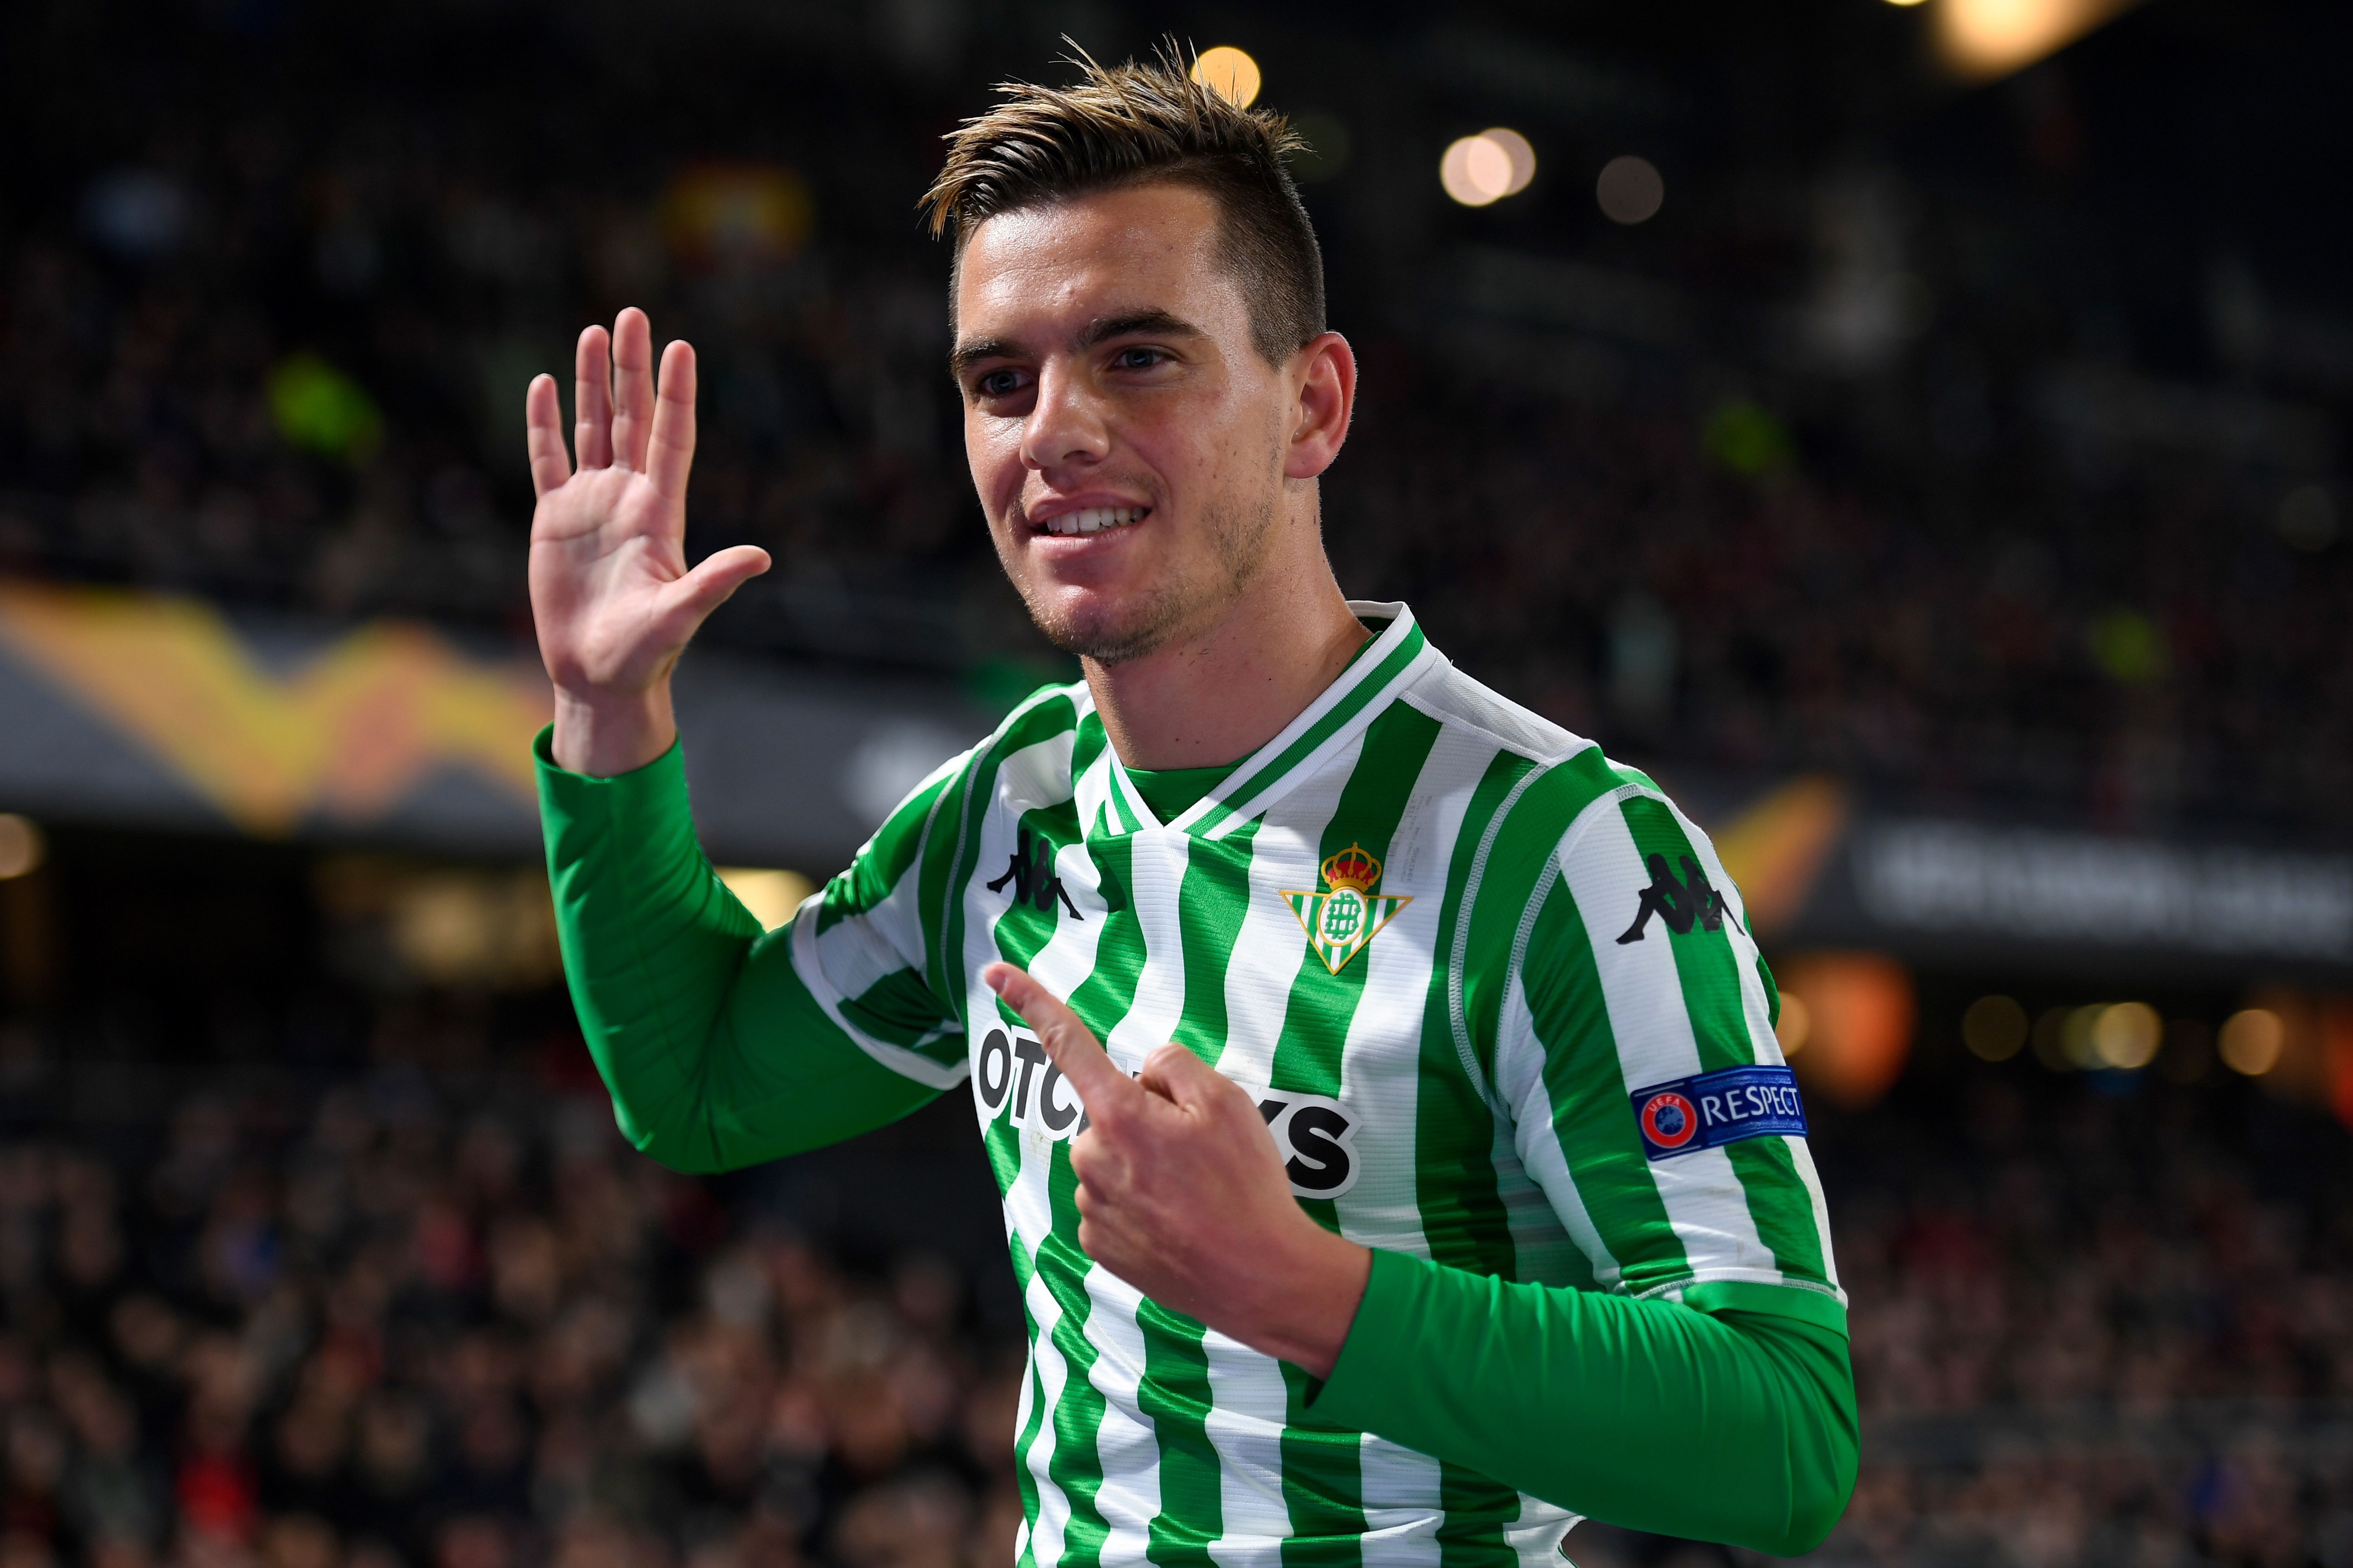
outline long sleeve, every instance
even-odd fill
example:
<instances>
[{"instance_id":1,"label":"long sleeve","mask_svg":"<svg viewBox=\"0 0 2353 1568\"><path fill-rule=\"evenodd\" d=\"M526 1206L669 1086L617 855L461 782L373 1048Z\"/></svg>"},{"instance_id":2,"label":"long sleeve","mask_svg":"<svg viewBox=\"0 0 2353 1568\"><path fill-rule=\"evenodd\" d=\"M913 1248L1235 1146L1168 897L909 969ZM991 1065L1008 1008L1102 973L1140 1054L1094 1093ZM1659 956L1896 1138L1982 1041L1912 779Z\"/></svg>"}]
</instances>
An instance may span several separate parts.
<instances>
[{"instance_id":1,"label":"long sleeve","mask_svg":"<svg viewBox=\"0 0 2353 1568\"><path fill-rule=\"evenodd\" d=\"M698 1173L730 1169L842 1140L903 1116L962 1078L961 1030L922 978L921 931L892 930L892 884L916 875L921 828L943 784L935 775L860 852L860 859L786 926L767 934L719 880L695 839L680 747L630 774L595 780L555 766L543 731L535 747L550 877L568 984L588 1047L614 1100L618 1124L637 1148L672 1168ZM860 952L889 952L894 942L918 950L913 962L890 961L853 994L831 980L823 947L834 948L834 970Z\"/></svg>"},{"instance_id":2,"label":"long sleeve","mask_svg":"<svg viewBox=\"0 0 2353 1568\"><path fill-rule=\"evenodd\" d=\"M1472 911L1464 984L1466 1033L1522 1168L1545 1194L1571 1245L1505 1279L1463 1267L1464 1258L1377 1254L1367 1293L1316 1409L1605 1522L1792 1554L1818 1544L1835 1522L1853 1485L1858 1448L1843 1289L1838 1284L1824 1195L1809 1151L1799 1091L1772 1032L1778 997L1735 888L1704 834L1643 780L1631 779L1514 853L1528 880L1503 878Z\"/></svg>"},{"instance_id":3,"label":"long sleeve","mask_svg":"<svg viewBox=\"0 0 2353 1568\"><path fill-rule=\"evenodd\" d=\"M1336 1366L1314 1400L1315 1415L1377 1434L1599 1521L1630 1528L1721 1541L1782 1556L1809 1551L1829 1534L1853 1486L1859 1450L1842 1310L1827 1300L1764 1285L1695 1287L1714 1307L1512 1282L1390 1252L1376 1252L1369 1285Z\"/></svg>"}]
</instances>

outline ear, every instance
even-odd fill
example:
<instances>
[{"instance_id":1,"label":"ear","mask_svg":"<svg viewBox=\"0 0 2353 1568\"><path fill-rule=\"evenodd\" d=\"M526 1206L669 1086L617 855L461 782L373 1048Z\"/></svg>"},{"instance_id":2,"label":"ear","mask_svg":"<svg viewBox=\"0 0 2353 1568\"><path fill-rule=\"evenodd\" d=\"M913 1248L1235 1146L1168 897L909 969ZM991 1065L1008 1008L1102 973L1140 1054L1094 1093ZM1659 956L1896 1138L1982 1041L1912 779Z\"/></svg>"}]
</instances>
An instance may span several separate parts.
<instances>
[{"instance_id":1,"label":"ear","mask_svg":"<svg viewBox=\"0 0 2353 1568\"><path fill-rule=\"evenodd\" d=\"M1284 474L1287 479L1302 479L1318 478L1336 458L1345 439L1352 416L1358 369L1351 347L1338 332L1327 331L1316 336L1296 352L1285 371L1288 383L1294 390L1293 426L1286 449Z\"/></svg>"}]
</instances>

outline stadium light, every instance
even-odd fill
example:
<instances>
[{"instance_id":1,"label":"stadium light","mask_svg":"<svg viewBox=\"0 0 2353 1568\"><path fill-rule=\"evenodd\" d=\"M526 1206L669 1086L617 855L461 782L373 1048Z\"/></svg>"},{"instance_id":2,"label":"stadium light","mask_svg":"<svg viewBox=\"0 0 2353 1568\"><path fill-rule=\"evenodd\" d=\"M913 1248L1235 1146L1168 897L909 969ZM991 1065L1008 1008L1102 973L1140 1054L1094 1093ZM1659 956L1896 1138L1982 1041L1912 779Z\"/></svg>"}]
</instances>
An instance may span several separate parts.
<instances>
[{"instance_id":1,"label":"stadium light","mask_svg":"<svg viewBox=\"0 0 2353 1568\"><path fill-rule=\"evenodd\" d=\"M1247 108L1258 96L1262 84L1262 75L1255 59L1242 49L1229 46L1217 46L1198 55L1189 73L1194 82L1206 86L1238 107Z\"/></svg>"},{"instance_id":2,"label":"stadium light","mask_svg":"<svg viewBox=\"0 0 2353 1568\"><path fill-rule=\"evenodd\" d=\"M1940 0L1935 11L1936 47L1950 68L1964 78L1982 81L2008 75L2063 47L2127 10L2138 0Z\"/></svg>"}]
</instances>

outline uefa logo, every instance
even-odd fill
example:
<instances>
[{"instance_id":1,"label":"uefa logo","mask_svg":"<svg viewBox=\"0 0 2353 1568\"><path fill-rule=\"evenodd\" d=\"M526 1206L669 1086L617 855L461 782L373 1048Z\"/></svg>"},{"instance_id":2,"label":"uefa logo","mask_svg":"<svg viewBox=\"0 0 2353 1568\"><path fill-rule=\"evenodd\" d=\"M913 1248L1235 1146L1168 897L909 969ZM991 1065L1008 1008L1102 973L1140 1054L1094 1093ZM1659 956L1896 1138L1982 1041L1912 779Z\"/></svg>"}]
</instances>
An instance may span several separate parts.
<instances>
[{"instance_id":1,"label":"uefa logo","mask_svg":"<svg viewBox=\"0 0 2353 1568\"><path fill-rule=\"evenodd\" d=\"M1680 1093L1668 1091L1655 1094L1644 1105L1641 1112L1641 1129L1645 1137L1654 1145L1662 1149L1676 1149L1690 1142L1699 1129L1697 1110L1691 1100Z\"/></svg>"}]
</instances>

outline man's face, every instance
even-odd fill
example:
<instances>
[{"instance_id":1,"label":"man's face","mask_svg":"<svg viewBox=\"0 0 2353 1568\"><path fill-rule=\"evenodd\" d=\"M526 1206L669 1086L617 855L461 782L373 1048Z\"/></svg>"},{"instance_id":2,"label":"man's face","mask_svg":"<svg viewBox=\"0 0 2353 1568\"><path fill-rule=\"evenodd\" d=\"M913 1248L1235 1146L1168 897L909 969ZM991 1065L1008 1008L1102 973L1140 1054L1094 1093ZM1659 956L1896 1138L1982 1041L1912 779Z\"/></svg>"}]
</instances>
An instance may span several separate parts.
<instances>
[{"instance_id":1,"label":"man's face","mask_svg":"<svg viewBox=\"0 0 2353 1568\"><path fill-rule=\"evenodd\" d=\"M1109 663L1130 658L1212 624L1264 561L1282 501L1286 446L1298 405L1289 372L1269 364L1252 347L1243 292L1218 258L1219 216L1213 197L1194 187L1162 184L1092 195L987 218L965 247L957 281L955 371L963 393L967 456L999 556L1039 625L1060 647Z\"/></svg>"}]
</instances>

